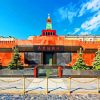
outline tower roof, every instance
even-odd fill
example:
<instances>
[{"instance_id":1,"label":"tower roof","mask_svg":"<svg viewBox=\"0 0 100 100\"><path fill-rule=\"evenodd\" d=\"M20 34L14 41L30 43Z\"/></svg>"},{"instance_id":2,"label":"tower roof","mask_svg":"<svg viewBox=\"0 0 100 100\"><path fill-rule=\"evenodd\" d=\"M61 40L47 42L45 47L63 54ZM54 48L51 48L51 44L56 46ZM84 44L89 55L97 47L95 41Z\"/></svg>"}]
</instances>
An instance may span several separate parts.
<instances>
[{"instance_id":1,"label":"tower roof","mask_svg":"<svg viewBox=\"0 0 100 100\"><path fill-rule=\"evenodd\" d=\"M52 23L51 22L50 14L48 14L47 22L48 22Z\"/></svg>"}]
</instances>

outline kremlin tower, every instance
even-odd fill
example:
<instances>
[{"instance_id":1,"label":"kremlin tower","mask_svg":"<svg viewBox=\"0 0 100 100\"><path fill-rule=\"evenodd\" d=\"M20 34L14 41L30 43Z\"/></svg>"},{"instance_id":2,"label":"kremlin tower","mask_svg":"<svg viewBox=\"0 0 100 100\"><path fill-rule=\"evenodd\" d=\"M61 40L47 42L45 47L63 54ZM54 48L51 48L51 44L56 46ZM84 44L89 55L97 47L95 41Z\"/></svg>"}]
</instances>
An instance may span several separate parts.
<instances>
[{"instance_id":1,"label":"kremlin tower","mask_svg":"<svg viewBox=\"0 0 100 100\"><path fill-rule=\"evenodd\" d=\"M52 30L52 21L50 17L50 14L48 14L48 17L46 23L46 29L44 30L42 30L42 36L56 36L56 30Z\"/></svg>"},{"instance_id":2,"label":"kremlin tower","mask_svg":"<svg viewBox=\"0 0 100 100\"><path fill-rule=\"evenodd\" d=\"M51 22L50 14L48 14L47 22L46 26L46 30L52 30L52 20Z\"/></svg>"}]
</instances>

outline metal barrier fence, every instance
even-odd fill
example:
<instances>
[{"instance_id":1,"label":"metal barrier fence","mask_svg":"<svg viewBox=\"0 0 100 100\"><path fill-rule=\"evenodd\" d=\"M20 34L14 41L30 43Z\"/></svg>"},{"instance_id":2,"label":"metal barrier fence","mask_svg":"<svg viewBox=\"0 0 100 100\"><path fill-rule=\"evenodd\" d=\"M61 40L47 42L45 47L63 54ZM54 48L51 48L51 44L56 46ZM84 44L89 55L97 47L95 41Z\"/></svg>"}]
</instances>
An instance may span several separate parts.
<instances>
[{"instance_id":1,"label":"metal barrier fence","mask_svg":"<svg viewBox=\"0 0 100 100\"><path fill-rule=\"evenodd\" d=\"M0 93L7 94L23 94L21 95L28 94L49 94L47 93L56 94L84 94L88 93L89 94L99 94L100 88L99 83L100 85L100 78L98 77L91 77L93 78L87 77L88 78L81 77L83 78L77 77L76 79L76 77L60 78L34 78L30 76L31 77L20 76L18 77L0 77Z\"/></svg>"}]
</instances>

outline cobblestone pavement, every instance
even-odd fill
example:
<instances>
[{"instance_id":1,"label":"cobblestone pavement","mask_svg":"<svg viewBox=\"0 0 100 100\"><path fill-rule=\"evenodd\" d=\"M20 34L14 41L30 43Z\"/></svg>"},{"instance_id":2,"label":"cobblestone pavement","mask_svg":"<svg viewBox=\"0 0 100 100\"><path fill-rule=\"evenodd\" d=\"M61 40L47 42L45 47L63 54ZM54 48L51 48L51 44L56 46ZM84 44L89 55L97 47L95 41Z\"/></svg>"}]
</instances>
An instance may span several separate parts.
<instances>
[{"instance_id":1,"label":"cobblestone pavement","mask_svg":"<svg viewBox=\"0 0 100 100\"><path fill-rule=\"evenodd\" d=\"M68 96L70 95L42 95L44 94L38 95L27 95L29 94L23 95L12 95L4 94L0 94L0 100L100 100L100 95L93 94L83 95L77 95L79 94L73 95L75 94Z\"/></svg>"}]
</instances>

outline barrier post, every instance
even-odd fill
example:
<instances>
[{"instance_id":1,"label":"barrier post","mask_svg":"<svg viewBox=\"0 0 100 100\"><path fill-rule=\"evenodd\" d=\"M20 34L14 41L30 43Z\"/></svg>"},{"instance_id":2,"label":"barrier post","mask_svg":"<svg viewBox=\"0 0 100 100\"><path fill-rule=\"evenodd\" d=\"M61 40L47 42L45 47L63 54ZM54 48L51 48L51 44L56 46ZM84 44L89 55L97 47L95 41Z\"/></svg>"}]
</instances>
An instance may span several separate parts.
<instances>
[{"instance_id":1,"label":"barrier post","mask_svg":"<svg viewBox=\"0 0 100 100\"><path fill-rule=\"evenodd\" d=\"M61 78L62 76L62 67L60 66L58 66L58 77Z\"/></svg>"},{"instance_id":2,"label":"barrier post","mask_svg":"<svg viewBox=\"0 0 100 100\"><path fill-rule=\"evenodd\" d=\"M46 83L46 87L47 85L46 90L46 94L48 94L48 77L46 77L47 82Z\"/></svg>"},{"instance_id":3,"label":"barrier post","mask_svg":"<svg viewBox=\"0 0 100 100\"><path fill-rule=\"evenodd\" d=\"M37 67L35 66L33 71L34 75L34 78L36 78L38 73Z\"/></svg>"},{"instance_id":4,"label":"barrier post","mask_svg":"<svg viewBox=\"0 0 100 100\"><path fill-rule=\"evenodd\" d=\"M23 93L25 96L25 77L23 77Z\"/></svg>"},{"instance_id":5,"label":"barrier post","mask_svg":"<svg viewBox=\"0 0 100 100\"><path fill-rule=\"evenodd\" d=\"M68 80L68 94L70 95L71 94L70 89L71 91L71 77L69 77Z\"/></svg>"},{"instance_id":6,"label":"barrier post","mask_svg":"<svg viewBox=\"0 0 100 100\"><path fill-rule=\"evenodd\" d=\"M97 82L98 80L97 85L97 93L99 93L99 78L96 79L98 79Z\"/></svg>"}]
</instances>

